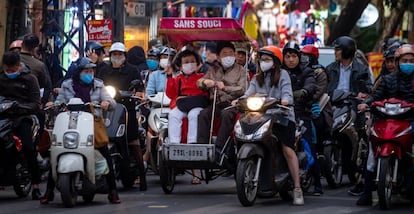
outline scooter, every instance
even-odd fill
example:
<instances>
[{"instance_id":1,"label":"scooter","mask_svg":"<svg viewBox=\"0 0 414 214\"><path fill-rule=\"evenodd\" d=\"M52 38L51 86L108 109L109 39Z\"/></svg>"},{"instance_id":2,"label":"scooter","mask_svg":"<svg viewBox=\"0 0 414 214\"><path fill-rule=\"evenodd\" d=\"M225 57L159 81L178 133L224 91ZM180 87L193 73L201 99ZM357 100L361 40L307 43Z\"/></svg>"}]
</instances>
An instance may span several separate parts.
<instances>
[{"instance_id":1,"label":"scooter","mask_svg":"<svg viewBox=\"0 0 414 214\"><path fill-rule=\"evenodd\" d=\"M405 101L394 98L373 102L371 106L371 113L375 115L376 119L372 126L370 137L374 156L377 163L377 172L376 177L379 205L381 209L392 209L392 195L399 194L408 199L414 202L414 166L412 122L414 103L409 103Z\"/></svg>"},{"instance_id":2,"label":"scooter","mask_svg":"<svg viewBox=\"0 0 414 214\"><path fill-rule=\"evenodd\" d=\"M278 193L283 200L291 200L292 197L290 193L293 189L293 182L290 178L286 160L282 151L282 146L275 135L272 134L273 123L278 123L287 125L288 121L286 117L288 111L294 111L289 107L279 105L277 99L264 96L260 96L255 95L239 101L240 109L244 112L234 126L236 144L240 147L237 156L236 184L238 199L243 206L253 206L257 196L264 197L271 197ZM299 161L299 168L304 170L308 162L307 155L301 150L302 146L297 144L297 154ZM275 114L266 114L266 110L275 109ZM300 175L301 179L307 172L300 169ZM270 167L273 170L265 170ZM271 180L270 182L265 182Z\"/></svg>"},{"instance_id":3,"label":"scooter","mask_svg":"<svg viewBox=\"0 0 414 214\"><path fill-rule=\"evenodd\" d=\"M352 102L356 101L354 93L338 90L334 90L331 100L334 120L332 130L333 141L328 141L324 146L324 155L329 162L330 159L329 167L323 167L324 174L327 178L327 181L330 186L339 186L342 182L343 174L347 174L351 183L357 182L358 178L357 172L361 172L364 164L361 160L366 159L365 157L368 153L368 146L367 142L359 138L358 133L354 126L357 114L352 107Z\"/></svg>"},{"instance_id":4,"label":"scooter","mask_svg":"<svg viewBox=\"0 0 414 214\"><path fill-rule=\"evenodd\" d=\"M165 92L159 92L154 95L148 96L148 100L150 101L152 109L148 118L148 122L149 132L151 133L150 140L146 143L150 143L150 164L152 171L157 175L159 171L159 163L158 152L162 143L162 140L168 132L168 115L171 110L169 106L171 100L165 95Z\"/></svg>"},{"instance_id":5,"label":"scooter","mask_svg":"<svg viewBox=\"0 0 414 214\"><path fill-rule=\"evenodd\" d=\"M12 186L15 192L18 197L26 197L30 192L32 184L31 181L31 176L28 169L27 161L22 150L22 142L17 136L13 134L13 130L14 122L7 116L18 103L15 101L8 100L4 97L0 97L0 186ZM32 115L29 117L33 121L32 130L32 141L36 138L39 128L39 122L36 116Z\"/></svg>"},{"instance_id":6,"label":"scooter","mask_svg":"<svg viewBox=\"0 0 414 214\"><path fill-rule=\"evenodd\" d=\"M96 193L108 193L108 188L104 175L108 173L109 169L106 161L97 149L96 151L94 147L94 117L91 113L84 111L86 105L90 105L90 103L85 104L81 99L72 97L66 107L68 111L62 112L57 115L52 133L51 142L51 155L52 175L55 182L60 193L62 201L65 207L72 207L76 205L78 195L82 196L85 202L92 202ZM99 108L99 105L94 105L95 108Z\"/></svg>"}]
</instances>

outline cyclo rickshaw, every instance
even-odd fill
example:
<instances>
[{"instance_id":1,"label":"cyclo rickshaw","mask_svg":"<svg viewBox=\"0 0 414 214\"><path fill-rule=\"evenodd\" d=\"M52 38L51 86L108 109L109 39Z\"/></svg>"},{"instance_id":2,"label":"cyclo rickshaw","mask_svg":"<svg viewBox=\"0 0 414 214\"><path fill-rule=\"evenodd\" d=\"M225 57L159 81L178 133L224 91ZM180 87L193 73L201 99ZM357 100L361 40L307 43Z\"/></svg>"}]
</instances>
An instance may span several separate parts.
<instances>
[{"instance_id":1,"label":"cyclo rickshaw","mask_svg":"<svg viewBox=\"0 0 414 214\"><path fill-rule=\"evenodd\" d=\"M181 144L169 144L168 139L168 130L160 131L160 139L162 143L158 150L159 172L161 185L164 192L168 194L172 192L174 188L176 175L182 172L193 175L192 169L200 169L200 173L199 179L207 183L230 171L235 173L236 163L232 166L223 163L223 155L219 158L220 162L216 162L215 151L215 138L213 133L217 131L217 126L218 122L213 115L211 124L209 144L187 144L182 142ZM174 46L177 50L185 45L193 42L220 41L245 42L250 42L243 29L236 20L229 18L161 18L158 34L164 38L170 46ZM235 147L230 136L224 147ZM215 89L213 104L215 106L217 89ZM237 154L237 147L229 149ZM181 129L186 130L185 120ZM163 116L167 119L167 114ZM182 134L183 139L186 135ZM215 110L213 106L213 114Z\"/></svg>"}]
</instances>

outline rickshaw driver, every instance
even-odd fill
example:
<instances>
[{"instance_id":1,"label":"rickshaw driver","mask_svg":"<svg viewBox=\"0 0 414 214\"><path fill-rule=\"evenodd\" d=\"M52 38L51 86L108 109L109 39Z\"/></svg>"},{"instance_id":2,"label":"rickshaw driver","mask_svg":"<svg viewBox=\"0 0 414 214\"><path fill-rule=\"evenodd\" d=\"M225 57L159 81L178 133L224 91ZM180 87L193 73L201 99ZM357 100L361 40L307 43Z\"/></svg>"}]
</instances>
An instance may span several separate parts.
<instances>
[{"instance_id":1,"label":"rickshaw driver","mask_svg":"<svg viewBox=\"0 0 414 214\"><path fill-rule=\"evenodd\" d=\"M208 70L204 77L197 81L197 87L210 91L210 99L214 99L214 87L218 87L214 117L220 117L220 127L217 136L216 147L216 159L218 162L222 150L233 128L235 118L238 110L234 108L226 109L224 108L231 106L231 101L243 95L247 87L247 73L244 67L236 63L235 62L235 46L230 42L219 42L217 45L217 49L219 65L214 66ZM205 144L209 143L209 135L210 133L205 130L210 130L212 113L214 102L199 113L198 120L198 132L197 142L201 144Z\"/></svg>"}]
</instances>

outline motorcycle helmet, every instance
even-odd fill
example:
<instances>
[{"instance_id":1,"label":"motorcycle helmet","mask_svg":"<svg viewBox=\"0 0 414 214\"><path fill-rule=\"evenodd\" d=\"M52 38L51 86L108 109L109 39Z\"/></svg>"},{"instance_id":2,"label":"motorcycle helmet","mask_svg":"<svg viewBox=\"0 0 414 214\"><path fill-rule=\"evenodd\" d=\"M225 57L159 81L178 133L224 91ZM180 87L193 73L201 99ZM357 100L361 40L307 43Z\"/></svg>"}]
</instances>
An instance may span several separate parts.
<instances>
[{"instance_id":1,"label":"motorcycle helmet","mask_svg":"<svg viewBox=\"0 0 414 214\"><path fill-rule=\"evenodd\" d=\"M401 45L395 52L395 59L398 61L400 57L407 54L411 54L414 55L414 49L412 45L408 44L403 44L405 45Z\"/></svg>"},{"instance_id":2,"label":"motorcycle helmet","mask_svg":"<svg viewBox=\"0 0 414 214\"><path fill-rule=\"evenodd\" d=\"M317 60L319 57L319 52L318 48L317 48L313 45L308 45L310 44L306 45L301 49L301 52L306 54L311 55L315 57Z\"/></svg>"},{"instance_id":3,"label":"motorcycle helmet","mask_svg":"<svg viewBox=\"0 0 414 214\"><path fill-rule=\"evenodd\" d=\"M300 48L298 44L294 42L288 42L288 44L287 42L283 48L283 55L285 55L288 51L292 51L300 56Z\"/></svg>"},{"instance_id":4,"label":"motorcycle helmet","mask_svg":"<svg viewBox=\"0 0 414 214\"><path fill-rule=\"evenodd\" d=\"M89 58L85 57L84 57L77 59L77 64L79 71L79 72L83 70L88 68L92 68L96 67L96 64L92 63Z\"/></svg>"},{"instance_id":5,"label":"motorcycle helmet","mask_svg":"<svg viewBox=\"0 0 414 214\"><path fill-rule=\"evenodd\" d=\"M100 51L104 52L104 46L98 42L94 41L89 41L91 42L86 42L85 52L90 51L100 52Z\"/></svg>"},{"instance_id":6,"label":"motorcycle helmet","mask_svg":"<svg viewBox=\"0 0 414 214\"><path fill-rule=\"evenodd\" d=\"M274 61L279 63L279 65L281 64L283 60L283 56L282 52L278 47L274 46L265 46L258 51L259 55L264 54L272 56L272 57Z\"/></svg>"},{"instance_id":7,"label":"motorcycle helmet","mask_svg":"<svg viewBox=\"0 0 414 214\"><path fill-rule=\"evenodd\" d=\"M349 59L354 57L356 50L356 45L355 40L348 36L342 36L338 38L333 42L334 49L340 49L342 50L342 54L341 57L345 59Z\"/></svg>"},{"instance_id":8,"label":"motorcycle helmet","mask_svg":"<svg viewBox=\"0 0 414 214\"><path fill-rule=\"evenodd\" d=\"M116 51L118 51L126 53L126 49L124 44L120 42L116 42L112 44L109 50L109 53Z\"/></svg>"},{"instance_id":9,"label":"motorcycle helmet","mask_svg":"<svg viewBox=\"0 0 414 214\"><path fill-rule=\"evenodd\" d=\"M166 47L163 49L162 49L159 55L170 55L168 56L173 57L177 54L176 53L175 49Z\"/></svg>"},{"instance_id":10,"label":"motorcycle helmet","mask_svg":"<svg viewBox=\"0 0 414 214\"><path fill-rule=\"evenodd\" d=\"M395 53L396 51L399 47L399 45L393 45L389 47L384 51L383 56L385 56L383 57L387 59L391 58L395 58Z\"/></svg>"},{"instance_id":11,"label":"motorcycle helmet","mask_svg":"<svg viewBox=\"0 0 414 214\"><path fill-rule=\"evenodd\" d=\"M147 54L148 57L151 56L158 58L159 58L160 53L159 49L155 48L151 49L147 52Z\"/></svg>"},{"instance_id":12,"label":"motorcycle helmet","mask_svg":"<svg viewBox=\"0 0 414 214\"><path fill-rule=\"evenodd\" d=\"M9 47L9 50L13 50L13 49L17 48L21 49L22 47L22 42L24 41L20 40L16 40L12 42Z\"/></svg>"}]
</instances>

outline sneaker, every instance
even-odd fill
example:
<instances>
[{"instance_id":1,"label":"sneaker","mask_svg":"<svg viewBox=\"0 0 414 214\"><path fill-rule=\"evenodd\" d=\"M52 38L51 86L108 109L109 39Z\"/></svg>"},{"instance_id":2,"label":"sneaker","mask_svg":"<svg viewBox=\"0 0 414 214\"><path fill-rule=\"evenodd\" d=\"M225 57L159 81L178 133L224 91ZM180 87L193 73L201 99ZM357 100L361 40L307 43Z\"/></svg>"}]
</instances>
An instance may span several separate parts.
<instances>
[{"instance_id":1,"label":"sneaker","mask_svg":"<svg viewBox=\"0 0 414 214\"><path fill-rule=\"evenodd\" d=\"M364 194L366 193L362 194L360 198L357 200L356 205L361 206L371 206L373 202L372 201L372 193L368 194Z\"/></svg>"},{"instance_id":2,"label":"sneaker","mask_svg":"<svg viewBox=\"0 0 414 214\"><path fill-rule=\"evenodd\" d=\"M355 185L353 189L352 187L352 189L348 191L349 194L353 196L361 196L363 194L364 190L364 185L363 183L359 183Z\"/></svg>"},{"instance_id":3,"label":"sneaker","mask_svg":"<svg viewBox=\"0 0 414 214\"><path fill-rule=\"evenodd\" d=\"M304 202L303 193L301 189L302 188L295 188L293 192L293 205L300 206L304 205Z\"/></svg>"}]
</instances>

